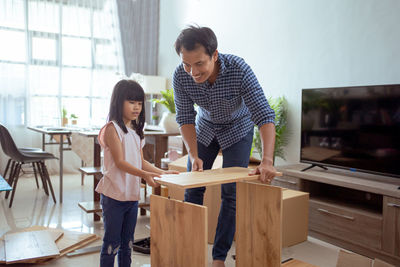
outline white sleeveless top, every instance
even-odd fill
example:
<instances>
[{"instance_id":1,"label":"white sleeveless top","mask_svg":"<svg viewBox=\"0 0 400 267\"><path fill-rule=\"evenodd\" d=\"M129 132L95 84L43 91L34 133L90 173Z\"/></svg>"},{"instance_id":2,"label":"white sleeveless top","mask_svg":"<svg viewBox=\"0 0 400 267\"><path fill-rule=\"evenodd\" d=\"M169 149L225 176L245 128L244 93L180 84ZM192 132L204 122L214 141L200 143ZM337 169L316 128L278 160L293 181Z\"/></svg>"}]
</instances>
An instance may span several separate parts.
<instances>
[{"instance_id":1,"label":"white sleeveless top","mask_svg":"<svg viewBox=\"0 0 400 267\"><path fill-rule=\"evenodd\" d=\"M122 171L116 166L110 150L106 145L104 141L104 135L106 127L112 123L117 131L120 140L122 144L123 150L124 160L133 166L139 169L142 169L141 149L145 143L133 129L127 127L128 133L124 133L122 129L114 121L110 121L99 131L98 140L104 152L103 176L96 187L96 192L106 195L108 197L121 201L136 201L140 200L140 194L141 178Z\"/></svg>"}]
</instances>

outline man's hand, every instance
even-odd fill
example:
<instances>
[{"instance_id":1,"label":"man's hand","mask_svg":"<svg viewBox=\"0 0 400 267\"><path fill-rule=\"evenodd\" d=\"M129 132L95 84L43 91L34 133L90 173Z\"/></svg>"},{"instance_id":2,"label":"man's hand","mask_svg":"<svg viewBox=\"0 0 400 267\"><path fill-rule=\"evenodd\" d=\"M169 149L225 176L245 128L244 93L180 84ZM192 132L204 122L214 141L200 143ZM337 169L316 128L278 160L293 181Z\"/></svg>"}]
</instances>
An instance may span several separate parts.
<instances>
[{"instance_id":1,"label":"man's hand","mask_svg":"<svg viewBox=\"0 0 400 267\"><path fill-rule=\"evenodd\" d=\"M154 181L154 177L161 177L160 174L155 173L153 172L149 172L145 171L142 177L146 182L146 183L152 187L158 187L159 185L158 183Z\"/></svg>"},{"instance_id":2,"label":"man's hand","mask_svg":"<svg viewBox=\"0 0 400 267\"><path fill-rule=\"evenodd\" d=\"M203 161L199 158L198 157L193 159L192 160L192 171L198 171L202 172L203 170Z\"/></svg>"},{"instance_id":3,"label":"man's hand","mask_svg":"<svg viewBox=\"0 0 400 267\"><path fill-rule=\"evenodd\" d=\"M249 175L253 175L260 174L259 180L263 183L268 183L269 185L276 175L276 169L270 164L261 162L259 166L256 167L256 169L250 171L249 174Z\"/></svg>"}]
</instances>

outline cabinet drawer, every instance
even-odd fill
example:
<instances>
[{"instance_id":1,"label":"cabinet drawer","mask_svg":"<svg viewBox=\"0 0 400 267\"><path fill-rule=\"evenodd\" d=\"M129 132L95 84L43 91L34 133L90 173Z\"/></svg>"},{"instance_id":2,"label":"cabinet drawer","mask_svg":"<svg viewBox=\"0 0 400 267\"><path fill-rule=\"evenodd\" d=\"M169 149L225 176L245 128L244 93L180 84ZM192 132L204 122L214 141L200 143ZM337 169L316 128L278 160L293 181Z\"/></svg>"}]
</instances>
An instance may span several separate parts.
<instances>
[{"instance_id":1,"label":"cabinet drawer","mask_svg":"<svg viewBox=\"0 0 400 267\"><path fill-rule=\"evenodd\" d=\"M381 248L382 226L382 215L352 208L348 208L319 200L309 199L310 209L309 226L310 230L339 239L373 248L379 249Z\"/></svg>"},{"instance_id":2,"label":"cabinet drawer","mask_svg":"<svg viewBox=\"0 0 400 267\"><path fill-rule=\"evenodd\" d=\"M276 177L272 180L271 185L290 189L295 190L299 190L300 188L300 179L298 178L293 177L289 176L283 176L279 177Z\"/></svg>"},{"instance_id":3,"label":"cabinet drawer","mask_svg":"<svg viewBox=\"0 0 400 267\"><path fill-rule=\"evenodd\" d=\"M385 251L397 256L400 256L400 199L385 196L383 203L383 228L382 249Z\"/></svg>"}]
</instances>

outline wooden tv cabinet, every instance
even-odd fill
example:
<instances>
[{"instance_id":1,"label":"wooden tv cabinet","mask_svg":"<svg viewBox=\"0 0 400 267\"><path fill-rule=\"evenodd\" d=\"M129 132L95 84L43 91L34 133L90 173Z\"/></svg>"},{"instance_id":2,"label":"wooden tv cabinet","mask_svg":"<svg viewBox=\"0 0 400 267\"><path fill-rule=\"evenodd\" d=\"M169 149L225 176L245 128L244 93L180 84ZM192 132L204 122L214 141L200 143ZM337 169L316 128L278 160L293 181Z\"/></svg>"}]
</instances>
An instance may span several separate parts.
<instances>
[{"instance_id":1,"label":"wooden tv cabinet","mask_svg":"<svg viewBox=\"0 0 400 267\"><path fill-rule=\"evenodd\" d=\"M400 179L389 177L348 171L332 168L326 170L316 167L303 172L301 170L310 165L304 164L277 167L282 172L284 176L275 178L272 184L278 186L302 191L310 193L309 208L309 235L371 258L378 258L400 267Z\"/></svg>"}]
</instances>

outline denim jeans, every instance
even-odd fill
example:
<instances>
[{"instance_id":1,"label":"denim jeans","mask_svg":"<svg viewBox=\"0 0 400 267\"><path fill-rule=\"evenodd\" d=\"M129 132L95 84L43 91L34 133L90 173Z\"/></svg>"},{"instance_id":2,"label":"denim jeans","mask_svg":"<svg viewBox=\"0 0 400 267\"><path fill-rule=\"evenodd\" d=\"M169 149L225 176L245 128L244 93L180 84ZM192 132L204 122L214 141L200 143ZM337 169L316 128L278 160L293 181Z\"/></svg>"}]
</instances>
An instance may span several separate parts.
<instances>
[{"instance_id":1,"label":"denim jeans","mask_svg":"<svg viewBox=\"0 0 400 267\"><path fill-rule=\"evenodd\" d=\"M221 184L221 201L222 199L220 210L212 254L214 260L220 260L225 261L228 252L231 247L235 233L236 211L236 183ZM248 167L249 160L253 137L253 130L238 142L227 148L222 151L223 157L223 168L228 167ZM211 169L217 155L220 149L220 146L215 138L208 147L204 146L198 142L198 157L203 160L203 170ZM185 201L196 204L203 205L203 200L206 187L200 187L199 188L187 189L185 192ZM189 157L187 168L188 171L191 171L191 162Z\"/></svg>"},{"instance_id":2,"label":"denim jeans","mask_svg":"<svg viewBox=\"0 0 400 267\"><path fill-rule=\"evenodd\" d=\"M137 220L138 208L138 201L120 201L113 199L101 194L101 201L104 226L105 231L103 241L100 257L100 267L113 267L114 263L115 255L118 254L118 267L127 267L131 266L131 253L134 240L134 233Z\"/></svg>"}]
</instances>

